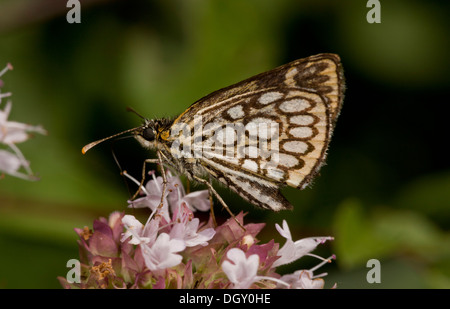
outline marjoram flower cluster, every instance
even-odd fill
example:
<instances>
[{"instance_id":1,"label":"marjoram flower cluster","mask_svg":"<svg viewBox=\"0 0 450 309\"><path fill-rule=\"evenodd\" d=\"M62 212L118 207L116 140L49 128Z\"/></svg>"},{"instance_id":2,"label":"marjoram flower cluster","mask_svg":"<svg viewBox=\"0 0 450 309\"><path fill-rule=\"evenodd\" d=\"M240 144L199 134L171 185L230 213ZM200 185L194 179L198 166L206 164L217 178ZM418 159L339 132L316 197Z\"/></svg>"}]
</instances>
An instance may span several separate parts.
<instances>
[{"instance_id":1,"label":"marjoram flower cluster","mask_svg":"<svg viewBox=\"0 0 450 309\"><path fill-rule=\"evenodd\" d=\"M194 216L197 211L208 211L210 207L209 194L207 190L186 193L179 178L167 173L168 189L161 202L163 179L152 174L152 179L146 183L142 197L128 203L130 208L149 208L153 211L144 224L134 216L118 212L112 213L108 219L102 218L93 222L93 231L87 227L83 229L75 229L80 238L78 242L81 266L81 282L72 284L65 278L59 277L60 282L64 288L147 288L158 289L171 288L182 289L273 288L324 288L324 273L316 275L314 273L318 268L334 259L334 255L326 259L310 253L320 244L333 239L332 237L314 237L293 241L287 222L283 221L282 226L276 225L276 229L286 240L282 247L272 239L267 243L261 243L256 237L265 224L244 224L245 230L241 228L232 217L216 228L211 219L207 222L202 222ZM313 269L298 270L291 274L282 275L276 274L276 267L295 261L306 255L315 257L321 260ZM235 218L243 223L244 215L241 211Z\"/></svg>"}]
</instances>

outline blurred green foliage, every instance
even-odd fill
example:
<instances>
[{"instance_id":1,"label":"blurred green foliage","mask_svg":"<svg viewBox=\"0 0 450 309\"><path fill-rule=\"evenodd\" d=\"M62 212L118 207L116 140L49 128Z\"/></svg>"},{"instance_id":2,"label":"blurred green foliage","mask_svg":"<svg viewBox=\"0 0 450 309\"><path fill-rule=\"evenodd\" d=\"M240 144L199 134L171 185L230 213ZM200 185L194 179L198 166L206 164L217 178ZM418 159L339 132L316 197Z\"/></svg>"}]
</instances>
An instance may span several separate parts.
<instances>
[{"instance_id":1,"label":"blurred green foliage","mask_svg":"<svg viewBox=\"0 0 450 309\"><path fill-rule=\"evenodd\" d=\"M294 238L330 234L336 238L325 250L338 256L336 262L323 268L330 273L325 282L330 288L335 282L342 288L450 288L450 166L445 145L448 139L448 114L444 112L448 99L450 60L448 1L381 1L381 24L367 24L366 1L296 0L182 0L82 1L81 24L67 24L65 1L37 0L0 0L0 67L10 61L16 69L1 78L6 82L3 91L13 91L11 120L43 125L49 132L48 136L39 136L19 146L41 179L37 182L28 182L7 176L0 180L0 288L59 288L56 276L67 273L66 261L79 256L73 227L91 226L93 219L125 208L129 193L106 143L82 156L81 147L89 142L138 125L141 120L124 109L129 105L148 118L176 116L196 100L213 91L292 60L323 52L337 53L342 57L348 87L343 109L331 145L326 165L312 187L302 191L287 188L283 191L295 207L294 211L274 214L255 209L224 188L218 189L235 213L244 208L250 221L267 221L265 238L282 242L273 225L287 219ZM122 167L138 177L143 159L150 156L129 138L111 144ZM367 284L367 259L381 260L381 284Z\"/></svg>"}]
</instances>

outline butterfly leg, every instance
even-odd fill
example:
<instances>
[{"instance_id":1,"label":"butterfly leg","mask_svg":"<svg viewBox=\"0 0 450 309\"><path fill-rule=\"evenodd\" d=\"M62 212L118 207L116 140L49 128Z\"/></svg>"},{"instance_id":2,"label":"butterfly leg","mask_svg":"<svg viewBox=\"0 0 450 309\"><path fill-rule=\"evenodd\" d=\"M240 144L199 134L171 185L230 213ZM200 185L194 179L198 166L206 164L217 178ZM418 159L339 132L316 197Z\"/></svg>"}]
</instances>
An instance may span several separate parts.
<instances>
[{"instance_id":1,"label":"butterfly leg","mask_svg":"<svg viewBox=\"0 0 450 309\"><path fill-rule=\"evenodd\" d=\"M159 165L160 163L161 172L163 180L163 186L161 194L161 199L160 204L157 208L162 209L164 200L166 194L167 186L168 182L167 179L163 162L162 158L161 153L160 151L157 151L158 159Z\"/></svg>"},{"instance_id":2,"label":"butterfly leg","mask_svg":"<svg viewBox=\"0 0 450 309\"><path fill-rule=\"evenodd\" d=\"M143 164L141 181L139 185L138 189L131 199L132 200L134 200L144 185L146 172L146 165L149 163L156 163L160 165L162 177L163 179L163 186L161 192L161 198L160 203L156 210L155 215L157 215L158 214L160 209L162 209L167 189L167 185L168 183L164 166L162 159L161 154L158 150L157 152L158 158L156 159L146 159Z\"/></svg>"},{"instance_id":3,"label":"butterfly leg","mask_svg":"<svg viewBox=\"0 0 450 309\"><path fill-rule=\"evenodd\" d=\"M197 181L201 183L206 185L210 191L211 192L215 195L218 200L236 222L244 231L246 230L244 226L238 221L227 205L221 197L214 188L210 182L204 179L194 175L193 178Z\"/></svg>"},{"instance_id":4,"label":"butterfly leg","mask_svg":"<svg viewBox=\"0 0 450 309\"><path fill-rule=\"evenodd\" d=\"M146 169L146 165L149 163L158 163L161 161L158 159L146 159L143 164L141 179L140 185L139 186L137 190L132 197L131 200L134 200L137 196L139 193L141 189L144 185L145 179Z\"/></svg>"},{"instance_id":5,"label":"butterfly leg","mask_svg":"<svg viewBox=\"0 0 450 309\"><path fill-rule=\"evenodd\" d=\"M209 193L210 207L210 216L212 220L214 227L217 227L217 223L215 217L214 210L213 193L209 186L208 188ZM211 186L212 188L212 179L210 175L209 177L209 183Z\"/></svg>"},{"instance_id":6,"label":"butterfly leg","mask_svg":"<svg viewBox=\"0 0 450 309\"><path fill-rule=\"evenodd\" d=\"M190 189L190 182L188 178L186 181L186 194L189 194L191 192Z\"/></svg>"}]
</instances>

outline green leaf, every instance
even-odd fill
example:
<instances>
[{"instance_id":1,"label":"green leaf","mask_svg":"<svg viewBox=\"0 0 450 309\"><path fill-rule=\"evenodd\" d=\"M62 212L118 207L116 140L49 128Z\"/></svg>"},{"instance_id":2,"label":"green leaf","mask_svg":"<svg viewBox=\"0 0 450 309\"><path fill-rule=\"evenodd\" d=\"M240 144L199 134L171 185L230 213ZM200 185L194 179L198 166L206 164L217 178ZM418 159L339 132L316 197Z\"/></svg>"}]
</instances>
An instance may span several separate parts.
<instances>
[{"instance_id":1,"label":"green leaf","mask_svg":"<svg viewBox=\"0 0 450 309\"><path fill-rule=\"evenodd\" d=\"M364 212L361 203L355 199L350 199L343 202L339 207L335 216L334 229L334 233L335 241L333 242L335 251L337 256L337 263L344 268L354 268L365 264L370 259L374 258L379 259L393 250L395 243L382 237L375 232L374 225Z\"/></svg>"}]
</instances>

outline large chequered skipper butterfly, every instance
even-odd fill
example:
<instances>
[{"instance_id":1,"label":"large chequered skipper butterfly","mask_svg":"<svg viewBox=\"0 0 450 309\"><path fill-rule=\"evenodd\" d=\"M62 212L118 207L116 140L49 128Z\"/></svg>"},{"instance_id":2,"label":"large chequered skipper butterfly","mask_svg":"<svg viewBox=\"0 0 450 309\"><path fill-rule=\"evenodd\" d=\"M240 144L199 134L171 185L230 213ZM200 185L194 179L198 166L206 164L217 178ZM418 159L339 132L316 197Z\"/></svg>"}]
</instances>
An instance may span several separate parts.
<instances>
[{"instance_id":1,"label":"large chequered skipper butterfly","mask_svg":"<svg viewBox=\"0 0 450 309\"><path fill-rule=\"evenodd\" d=\"M103 141L124 133L133 133L135 137L144 147L156 150L158 158L146 160L146 162L160 163L165 183L164 165L169 167L195 181L205 184L227 210L231 213L224 202L214 189L209 180L213 178L224 184L248 201L257 206L276 211L293 208L280 191L280 187L287 185L296 188L303 189L308 185L324 163L328 146L342 105L344 93L344 78L339 56L334 54L321 54L294 61L214 92L195 102L183 113L174 120L165 119L145 120L143 125L86 145L83 149L83 153ZM142 184L145 176L145 163L144 165Z\"/></svg>"}]
</instances>

